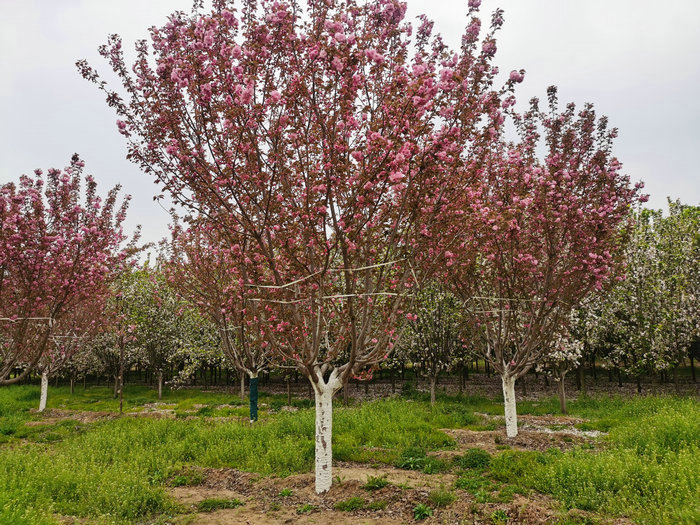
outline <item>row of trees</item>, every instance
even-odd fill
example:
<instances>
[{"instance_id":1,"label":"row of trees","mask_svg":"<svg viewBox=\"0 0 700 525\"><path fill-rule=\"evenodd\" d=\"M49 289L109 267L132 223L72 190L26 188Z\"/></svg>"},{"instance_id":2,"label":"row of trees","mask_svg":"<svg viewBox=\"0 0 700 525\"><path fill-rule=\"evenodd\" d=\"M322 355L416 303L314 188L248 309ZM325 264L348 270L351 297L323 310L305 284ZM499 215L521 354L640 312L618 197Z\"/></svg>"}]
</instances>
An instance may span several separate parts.
<instances>
[{"instance_id":1,"label":"row of trees","mask_svg":"<svg viewBox=\"0 0 700 525\"><path fill-rule=\"evenodd\" d=\"M119 353L121 386L129 343L138 343L162 378L163 363L201 326L211 326L233 366L251 378L251 419L255 419L254 393L260 371L272 365L298 371L310 381L316 400L316 491L327 492L332 480L332 397L352 378L365 378L402 343L414 352L428 352L420 359L437 374L448 354L476 348L502 378L508 437L517 435L514 381L569 346L570 315L590 295L606 289L624 265L622 246L632 230L631 206L642 200L639 184L633 186L610 151L616 133L590 107L559 109L555 88L549 90L546 110L534 99L524 114L514 112L514 90L525 72L513 70L503 87L495 87L495 36L504 21L501 10L494 11L489 28L482 32L477 0L470 0L467 24L459 50L449 49L425 17L415 30L404 19L406 5L396 0L336 0L242 1L238 11L235 2L215 0L211 12L196 3L191 15L175 12L164 26L151 28L151 43L137 42L135 63L127 65L118 35L99 49L123 84L114 90L84 61L77 62L81 74L104 91L118 115L117 126L128 142L128 157L155 178L186 214L173 228L173 238L159 272L132 273L106 307L87 309L112 318L108 334ZM507 118L515 124L520 139L511 143L503 137ZM125 260L117 245L110 244L105 256ZM118 278L105 270L99 288ZM212 341L211 330L200 330L199 337ZM87 287L83 297L104 297ZM18 266L7 274L14 280L21 273ZM9 357L2 367L16 367Z\"/></svg>"},{"instance_id":2,"label":"row of trees","mask_svg":"<svg viewBox=\"0 0 700 525\"><path fill-rule=\"evenodd\" d=\"M187 234L198 240L192 266L212 256L226 273L222 299L209 295L200 305L225 333L234 354L247 355L246 348L270 349L275 358L308 377L316 396L316 491L325 492L331 485L332 396L352 377L359 377L387 357L400 338L403 319L415 319L410 299L437 276L469 307L464 310L485 344L485 356L502 377L508 436L517 435L514 382L547 355L573 309L589 293L604 286L620 265L621 228L628 223L630 206L639 199L639 185L631 188L610 148L616 132L588 106L578 113L572 104L559 112L554 88L550 90L548 111L541 111L536 100L523 116L513 112L513 90L525 72L513 71L503 88L494 88L496 35L504 20L498 9L484 35L478 15L480 0L470 0L467 24L459 50L451 50L423 17L416 31L404 21L406 5L398 1L313 0L281 2L244 0L238 12L233 2L215 0L209 13L196 6L191 16L176 12L163 27L151 29L151 44L137 43L135 64L127 66L118 35L99 50L122 81L122 89L112 90L84 60L78 63L82 75L103 90L119 118L117 125L128 141L129 157L156 178L173 200L189 211ZM510 144L502 136L508 114L519 130L520 141Z\"/></svg>"},{"instance_id":3,"label":"row of trees","mask_svg":"<svg viewBox=\"0 0 700 525\"><path fill-rule=\"evenodd\" d=\"M72 319L71 334L84 333L81 338L55 331L52 340L62 352L60 360L49 345L47 355L39 361L38 368L47 378L58 375L70 378L71 384L87 375L112 377L118 394L121 367L147 371L161 394L164 376L174 385L190 382L197 373L212 367L230 369L250 377L253 392L259 372L277 369L288 372L268 346L240 344L241 329L232 330L231 320L221 315L229 311L224 300L229 283L224 265L214 258L204 259L202 240L175 228L175 238L154 267L150 263L123 273L112 285L112 292L124 305L122 322L128 328L122 357L115 327L109 325L109 316L103 317L100 331L90 317ZM655 307L638 313L638 303L629 293L642 285L632 277L620 280L608 290L592 295L574 312L568 327L554 338L551 349L537 364L537 369L553 377L559 387L563 411L567 410L563 378L574 368L593 362L637 378L675 369L689 359L692 366L698 333L696 306L698 263L698 208L671 203L667 218L660 211L640 210L626 250L625 266L630 274L645 276L643 283L655 295ZM431 283L414 296L412 310L399 328L403 335L389 358L379 364L383 370L407 365L428 380L433 403L439 374L459 372L482 356L486 344L464 314L465 306L440 283ZM642 343L623 343L650 328ZM657 350L656 355L638 351L644 343ZM663 261L665 271L652 272L639 266L656 267ZM257 410L255 396L251 396L251 421ZM636 312L635 316L624 314L620 304ZM616 312L605 312L613 303L617 306ZM81 326L92 326L89 336ZM676 291L664 296L663 289ZM668 322L658 321L663 313ZM639 253L646 254L641 258L632 258ZM609 335L614 328L615 340Z\"/></svg>"}]
</instances>

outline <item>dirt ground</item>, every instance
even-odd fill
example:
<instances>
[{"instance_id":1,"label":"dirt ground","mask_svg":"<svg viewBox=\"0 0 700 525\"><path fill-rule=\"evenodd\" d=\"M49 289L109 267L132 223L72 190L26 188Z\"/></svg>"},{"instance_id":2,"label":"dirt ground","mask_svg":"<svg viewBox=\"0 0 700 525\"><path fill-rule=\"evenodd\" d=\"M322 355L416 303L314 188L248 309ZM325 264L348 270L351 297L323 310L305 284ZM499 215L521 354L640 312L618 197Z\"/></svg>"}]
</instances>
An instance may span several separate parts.
<instances>
[{"instance_id":1,"label":"dirt ground","mask_svg":"<svg viewBox=\"0 0 700 525\"><path fill-rule=\"evenodd\" d=\"M264 478L231 469L204 469L204 482L197 486L171 488L169 493L179 502L190 509L192 513L183 517L183 523L202 525L227 524L333 524L337 525L414 523L414 507L420 503L435 507L429 501L429 493L436 489L453 490L456 475L452 473L429 474L391 467L344 462L336 462L334 466L334 482L330 492L321 496L314 493L314 474L303 474L280 478ZM508 523L529 524L556 523L567 517L574 523L597 517L581 511L563 512L557 502L547 496L534 493L526 497L518 494L508 503L479 503L471 493L455 488L456 501L445 507L434 509L434 514L420 523L430 524L499 523L493 519L501 512L509 517ZM553 447L565 450L583 442L593 442L596 438L580 434L573 426L580 419L552 416L525 416L526 424L548 430L522 430L517 438L508 441L504 431L474 431L463 429L444 429L457 443L456 449L430 455L447 459L476 447L495 453L504 444L519 450L543 450ZM197 511L197 503L212 498L237 499L244 503L241 507L204 513ZM361 498L368 504L384 501L385 507L378 510L339 511L334 508L337 503L354 497ZM362 488L370 476L386 478L389 484L380 490L368 491ZM597 523L628 523L625 519L612 522L601 520ZM556 425L561 431L551 431L544 425Z\"/></svg>"}]
</instances>

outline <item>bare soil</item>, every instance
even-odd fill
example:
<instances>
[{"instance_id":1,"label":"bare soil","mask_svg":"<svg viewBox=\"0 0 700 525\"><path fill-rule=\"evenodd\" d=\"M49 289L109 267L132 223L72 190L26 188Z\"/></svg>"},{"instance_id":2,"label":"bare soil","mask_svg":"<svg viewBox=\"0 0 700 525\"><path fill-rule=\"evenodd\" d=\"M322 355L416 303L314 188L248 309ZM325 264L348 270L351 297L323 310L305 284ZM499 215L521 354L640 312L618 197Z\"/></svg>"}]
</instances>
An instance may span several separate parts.
<instances>
[{"instance_id":1,"label":"bare soil","mask_svg":"<svg viewBox=\"0 0 700 525\"><path fill-rule=\"evenodd\" d=\"M54 424L67 419L71 419L83 423L91 423L107 419L113 419L119 416L115 412L85 411L80 411L60 409L53 408L49 408L40 413L36 408L29 411L36 414L42 415L42 420L30 421L24 423L28 426L37 426Z\"/></svg>"}]
</instances>

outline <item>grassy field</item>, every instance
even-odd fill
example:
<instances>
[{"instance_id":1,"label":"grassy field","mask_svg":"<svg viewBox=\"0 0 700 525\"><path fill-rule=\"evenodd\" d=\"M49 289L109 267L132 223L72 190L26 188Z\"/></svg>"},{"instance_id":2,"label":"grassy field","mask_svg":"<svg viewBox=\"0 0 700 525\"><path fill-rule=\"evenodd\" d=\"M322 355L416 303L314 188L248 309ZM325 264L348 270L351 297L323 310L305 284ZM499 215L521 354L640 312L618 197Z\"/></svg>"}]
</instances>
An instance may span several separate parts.
<instances>
[{"instance_id":1,"label":"grassy field","mask_svg":"<svg viewBox=\"0 0 700 525\"><path fill-rule=\"evenodd\" d=\"M246 420L247 406L234 394L204 392L197 390L167 391L158 405L155 392L144 387L128 387L125 394L127 416L118 417L110 388L78 388L73 396L64 388L50 389L48 414L40 415L30 410L38 405L39 387L17 386L0 389L0 523L57 523L64 517L82 517L93 523L184 523L190 511L169 494L170 487L201 482L202 469L229 467L267 477L283 477L312 471L314 415L310 400L296 400L296 411L283 410L287 397L261 395L261 421L251 426ZM459 450L456 441L441 429L468 429L474 432L495 431L502 426L500 403L480 396L441 396L433 409L423 394L409 391L402 397L343 407L339 401L334 414L334 460L375 466L388 465L425 473L450 472L455 484L433 493L416 514L446 508L462 496L477 504L510 500L515 495L548 494L559 503L563 524L624 516L640 523L700 523L700 405L696 399L665 397L585 397L570 403L570 416L575 416L577 429L603 431L602 437L569 449L521 450L503 441L490 453L479 449ZM556 398L518 404L519 414L558 414ZM369 503L359 498L336 505L337 512L372 508ZM496 511L489 517L494 524L507 518ZM580 509L583 517L579 518L567 509ZM448 461L440 451L453 451ZM219 505L239 506L225 501Z\"/></svg>"}]
</instances>

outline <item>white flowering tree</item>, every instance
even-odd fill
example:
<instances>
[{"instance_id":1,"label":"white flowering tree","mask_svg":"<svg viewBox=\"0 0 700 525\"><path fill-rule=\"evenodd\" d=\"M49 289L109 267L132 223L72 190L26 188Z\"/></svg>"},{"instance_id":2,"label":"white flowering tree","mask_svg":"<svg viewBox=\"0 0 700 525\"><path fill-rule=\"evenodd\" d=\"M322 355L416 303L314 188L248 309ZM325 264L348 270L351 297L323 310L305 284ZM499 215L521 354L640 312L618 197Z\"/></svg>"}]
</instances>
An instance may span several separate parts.
<instances>
[{"instance_id":1,"label":"white flowering tree","mask_svg":"<svg viewBox=\"0 0 700 525\"><path fill-rule=\"evenodd\" d=\"M572 337L568 330L563 329L555 338L552 342L550 351L544 355L543 359L538 363L537 367L538 371L542 371L551 376L557 384L561 412L567 414L567 407L565 387L565 377L567 373L579 365L582 357L584 344L582 342Z\"/></svg>"},{"instance_id":2,"label":"white flowering tree","mask_svg":"<svg viewBox=\"0 0 700 525\"><path fill-rule=\"evenodd\" d=\"M639 210L636 215L636 224L625 252L627 268L625 277L608 294L601 298L599 323L591 332L609 364L635 378L640 392L642 375L670 370L674 371L687 357L693 341L700 334L698 306L700 253L698 208L669 201L669 214L665 218L661 210Z\"/></svg>"},{"instance_id":3,"label":"white flowering tree","mask_svg":"<svg viewBox=\"0 0 700 525\"><path fill-rule=\"evenodd\" d=\"M416 305L413 309L414 313L408 314L407 329L401 346L405 348L406 356L413 364L414 370L423 373L429 380L431 405L435 404L436 399L435 392L439 374L450 369L454 359L459 354L462 344L459 327L459 318L460 304L455 296L436 285L432 284L423 288L415 297Z\"/></svg>"}]
</instances>

